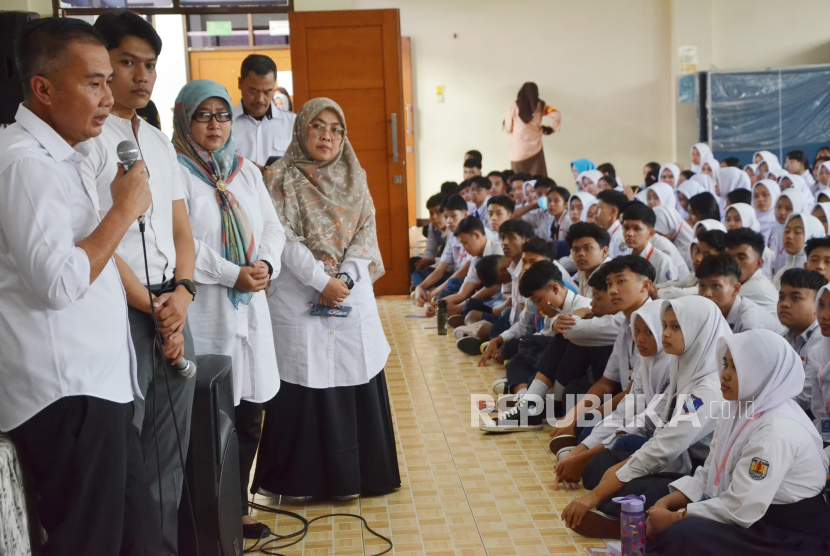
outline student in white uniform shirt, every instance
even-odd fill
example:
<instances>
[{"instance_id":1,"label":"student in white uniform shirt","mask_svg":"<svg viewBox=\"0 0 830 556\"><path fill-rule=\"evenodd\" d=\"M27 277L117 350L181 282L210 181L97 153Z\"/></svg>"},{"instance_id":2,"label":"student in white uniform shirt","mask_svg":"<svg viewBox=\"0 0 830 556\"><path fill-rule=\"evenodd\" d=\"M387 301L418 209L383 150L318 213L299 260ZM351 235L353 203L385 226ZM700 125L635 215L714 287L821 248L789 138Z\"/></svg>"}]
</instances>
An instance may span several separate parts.
<instances>
[{"instance_id":1,"label":"student in white uniform shirt","mask_svg":"<svg viewBox=\"0 0 830 556\"><path fill-rule=\"evenodd\" d=\"M132 424L134 396L142 396L137 384L135 355L129 333L126 297L112 257L123 235L152 202L143 161L139 161L126 176L121 168L111 186L112 209L102 218L98 214L94 184L79 171L93 137L97 136L114 100L107 84L113 69L101 36L88 24L72 17L36 19L21 28L14 44L25 93L12 124L0 133L0 300L0 343L4 352L0 370L0 430L10 436L27 473L29 495L37 501L37 518L31 525L43 542L43 553L60 556L162 554L158 501L152 500L136 428ZM3 491L3 519L26 521L6 505L11 492ZM4 538L3 553L31 553L9 547Z\"/></svg>"},{"instance_id":2,"label":"student in white uniform shirt","mask_svg":"<svg viewBox=\"0 0 830 556\"><path fill-rule=\"evenodd\" d=\"M288 238L282 257L283 270L272 287L269 303L281 383L279 393L267 404L252 491L262 489L278 495L351 498L361 495L387 493L401 486L384 368L390 351L378 312L372 284L385 273L377 238L374 208L365 174L348 139L346 119L341 108L331 99L319 98L308 101L298 113L293 140L284 157L266 171L265 180ZM351 307L351 312L343 318L310 315L310 304ZM302 201L311 197L321 199L311 204Z\"/></svg>"},{"instance_id":3,"label":"student in white uniform shirt","mask_svg":"<svg viewBox=\"0 0 830 556\"><path fill-rule=\"evenodd\" d=\"M620 216L627 205L629 201L625 194L618 191L601 191L597 196L599 206L595 223L607 230L610 236L609 250L608 255L611 258L630 254L630 249L625 242Z\"/></svg>"},{"instance_id":4,"label":"student in white uniform shirt","mask_svg":"<svg viewBox=\"0 0 830 556\"><path fill-rule=\"evenodd\" d=\"M181 170L173 146L163 133L136 115L135 110L147 105L156 80L156 63L161 50L161 40L151 25L141 17L127 10L112 10L100 15L94 25L106 39L114 75L110 85L115 103L99 137L90 141L90 155L82 165L86 177L95 182L100 213L104 216L112 207L110 185L118 170L117 145L128 140L137 145L140 159L146 162L153 202L146 214L146 232L141 234L138 222L129 228L116 251L115 260L127 295L131 332L137 356L139 384L145 399L137 398L134 422L141 432L142 449L153 495L161 496L164 554L177 555L177 518L183 480L182 455L186 461L190 435L190 421L195 379L186 378L165 362L176 363L183 358L194 362L195 354L187 318L188 307L197 294L193 283L195 255L194 242L185 204ZM164 358L158 355L156 333L164 337ZM153 295L158 331L150 307L150 291ZM145 271L144 247L149 275Z\"/></svg>"},{"instance_id":5,"label":"student in white uniform shirt","mask_svg":"<svg viewBox=\"0 0 830 556\"><path fill-rule=\"evenodd\" d=\"M475 208L469 212L471 216L475 216L482 223L484 227L489 229L488 213L487 212L488 207L487 202L489 198L490 181L485 176L476 176L470 179L470 198Z\"/></svg>"},{"instance_id":6,"label":"student in white uniform shirt","mask_svg":"<svg viewBox=\"0 0 830 556\"><path fill-rule=\"evenodd\" d=\"M787 268L803 268L807 258L804 248L806 241L815 238L823 237L827 235L821 222L815 217L807 213L792 213L786 218L782 239L782 243L786 256L784 266L777 270L773 280L773 285L778 286L780 282L780 277Z\"/></svg>"},{"instance_id":7,"label":"student in white uniform shirt","mask_svg":"<svg viewBox=\"0 0 830 556\"><path fill-rule=\"evenodd\" d=\"M802 269L789 269L782 276L778 305L778 319L787 329L784 337L797 352L805 366L805 385L801 394L794 398L805 411L809 412L812 393L812 384L811 367L807 362L813 347L821 343L822 339L816 315L816 297L818 292L828 281L818 273Z\"/></svg>"},{"instance_id":8,"label":"student in white uniform shirt","mask_svg":"<svg viewBox=\"0 0 830 556\"><path fill-rule=\"evenodd\" d=\"M822 238L812 238L805 243L805 253L807 256L807 261L804 268L820 273L830 280L830 250L830 237L824 237Z\"/></svg>"},{"instance_id":9,"label":"student in white uniform shirt","mask_svg":"<svg viewBox=\"0 0 830 556\"><path fill-rule=\"evenodd\" d=\"M582 475L594 490L570 503L561 515L565 525L583 536L594 538L610 538L619 534L619 505L611 500L611 496L646 495L646 509L667 493L671 478L652 475L668 469L674 472L687 473L708 457L710 441L718 419L723 399L719 388L715 347L722 336L731 336L731 332L717 305L699 296L690 296L670 301L662 301L663 350L671 356L670 383L666 391L667 404L659 415L661 421L650 439L629 457L623 456L614 466L613 450L593 459ZM598 483L589 479L602 477Z\"/></svg>"},{"instance_id":10,"label":"student in white uniform shirt","mask_svg":"<svg viewBox=\"0 0 830 556\"><path fill-rule=\"evenodd\" d=\"M830 286L824 285L816 296L816 314L822 338L808 355L806 372L811 382L811 409L816 427L824 443L825 450L830 456Z\"/></svg>"},{"instance_id":11,"label":"student in white uniform shirt","mask_svg":"<svg viewBox=\"0 0 830 556\"><path fill-rule=\"evenodd\" d=\"M415 297L416 305L423 306L436 298L440 299L458 291L469 266L467 262L467 255L455 237L453 233L459 223L466 218L468 213L466 203L460 195L453 194L443 201L441 207L445 224L446 241L440 258L434 269L415 289ZM444 279L446 274L450 274L450 278Z\"/></svg>"},{"instance_id":12,"label":"student in white uniform shirt","mask_svg":"<svg viewBox=\"0 0 830 556\"><path fill-rule=\"evenodd\" d=\"M243 59L238 80L238 86L241 93L240 103L233 108L233 129L235 137L236 154L252 161L262 170L275 159L283 156L291 142L296 115L292 112L278 107L273 101L277 85L277 67L270 57L259 54L252 54Z\"/></svg>"},{"instance_id":13,"label":"student in white uniform shirt","mask_svg":"<svg viewBox=\"0 0 830 556\"><path fill-rule=\"evenodd\" d=\"M659 205L653 208L656 217L655 230L661 236L671 241L683 259L687 269L692 269L692 260L690 250L690 246L694 236L694 231L675 209L664 205Z\"/></svg>"},{"instance_id":14,"label":"student in white uniform shirt","mask_svg":"<svg viewBox=\"0 0 830 556\"><path fill-rule=\"evenodd\" d=\"M588 283L590 276L599 269L601 265L609 261L608 253L610 237L607 231L598 225L580 222L573 225L568 231L567 240L571 250L571 257L578 270L577 277L577 282L579 290L579 295L590 299L592 295L592 290Z\"/></svg>"},{"instance_id":15,"label":"student in white uniform shirt","mask_svg":"<svg viewBox=\"0 0 830 556\"><path fill-rule=\"evenodd\" d=\"M716 229L702 232L692 243L692 269L696 270L702 260L709 255L715 255L726 252L724 241L726 233ZM688 295L695 295L699 294L698 280L693 272L687 277L670 282L665 282L656 288L657 298L664 299L674 299Z\"/></svg>"},{"instance_id":16,"label":"student in white uniform shirt","mask_svg":"<svg viewBox=\"0 0 830 556\"><path fill-rule=\"evenodd\" d=\"M763 261L764 241L762 235L747 228L740 228L727 232L724 238L727 253L734 257L741 268L741 295L745 298L750 299L758 305L774 315L777 311L778 291L772 283L764 274L762 269Z\"/></svg>"},{"instance_id":17,"label":"student in white uniform shirt","mask_svg":"<svg viewBox=\"0 0 830 556\"><path fill-rule=\"evenodd\" d=\"M819 436L802 410L792 399L801 391L805 376L800 359L784 339L767 330L754 330L717 339L717 357L721 374L721 391L731 410L723 412L717 424L709 457L695 473L671 483L670 494L660 499L648 512L647 529L650 540L646 553L650 555L691 556L731 554L770 556L784 554L824 555L830 553L830 511L822 493L828 471L828 459Z\"/></svg>"},{"instance_id":18,"label":"student in white uniform shirt","mask_svg":"<svg viewBox=\"0 0 830 556\"><path fill-rule=\"evenodd\" d=\"M781 334L787 330L781 325L777 318L750 300L740 295L741 287L740 281L741 270L736 261L731 255L725 253L706 257L702 260L695 272L698 282L699 295L713 301L718 307L729 325L732 332L736 334L751 329L763 328Z\"/></svg>"},{"instance_id":19,"label":"student in white uniform shirt","mask_svg":"<svg viewBox=\"0 0 830 556\"><path fill-rule=\"evenodd\" d=\"M249 518L247 489L251 469L259 442L262 420L262 404L273 398L279 388L279 374L265 289L279 274L285 234L262 179L261 173L253 163L235 155L231 120L218 121L217 115L230 115L231 100L224 87L210 80L194 80L185 85L175 101L173 141L184 178L185 199L196 245L195 279L200 293L188 311L197 353L226 355L232 358L233 388L236 430L238 434L244 538L258 539L270 533L270 528Z\"/></svg>"},{"instance_id":20,"label":"student in white uniform shirt","mask_svg":"<svg viewBox=\"0 0 830 556\"><path fill-rule=\"evenodd\" d=\"M668 255L652 245L651 239L655 234L654 227L656 219L654 212L651 208L641 203L631 203L624 211L622 215L623 232L627 247L632 250L632 254L646 259L655 268L655 285L678 279L677 267Z\"/></svg>"}]
</instances>

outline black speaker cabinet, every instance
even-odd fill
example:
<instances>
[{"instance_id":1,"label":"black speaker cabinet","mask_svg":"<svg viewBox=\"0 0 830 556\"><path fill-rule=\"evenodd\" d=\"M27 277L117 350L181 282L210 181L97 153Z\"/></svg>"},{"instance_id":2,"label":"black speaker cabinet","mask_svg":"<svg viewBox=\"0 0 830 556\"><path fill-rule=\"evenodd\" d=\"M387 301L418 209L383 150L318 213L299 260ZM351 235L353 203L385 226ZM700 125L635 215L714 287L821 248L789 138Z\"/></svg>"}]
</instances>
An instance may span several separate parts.
<instances>
[{"instance_id":1,"label":"black speaker cabinet","mask_svg":"<svg viewBox=\"0 0 830 556\"><path fill-rule=\"evenodd\" d=\"M14 117L20 104L23 100L23 88L21 79L16 67L14 57L14 40L19 29L30 21L39 17L37 13L28 12L0 11L0 124L9 124L14 123Z\"/></svg>"},{"instance_id":2,"label":"black speaker cabinet","mask_svg":"<svg viewBox=\"0 0 830 556\"><path fill-rule=\"evenodd\" d=\"M242 513L241 502L238 439L234 423L234 410L232 364L229 356L205 355L197 358L196 386L193 404L190 442L186 466L186 473L191 501L188 505L187 491L183 490L179 514L179 556L196 556L196 542L198 538L198 556L242 556L244 548L241 519ZM191 518L191 504L194 514ZM193 531L193 519L196 527Z\"/></svg>"}]
</instances>

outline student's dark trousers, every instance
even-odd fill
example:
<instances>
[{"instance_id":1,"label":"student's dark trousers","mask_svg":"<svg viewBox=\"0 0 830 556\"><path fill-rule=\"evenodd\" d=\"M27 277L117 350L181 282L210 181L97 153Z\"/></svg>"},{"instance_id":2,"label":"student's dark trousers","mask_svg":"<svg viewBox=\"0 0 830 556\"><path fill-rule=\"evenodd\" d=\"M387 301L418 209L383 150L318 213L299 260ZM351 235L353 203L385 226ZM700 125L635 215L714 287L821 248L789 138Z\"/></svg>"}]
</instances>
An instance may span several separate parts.
<instances>
[{"instance_id":1,"label":"student's dark trousers","mask_svg":"<svg viewBox=\"0 0 830 556\"><path fill-rule=\"evenodd\" d=\"M559 382L562 386L567 386L576 380L585 376L589 368L593 370L592 376L601 376L604 371L613 349L613 345L592 347L580 346L572 343L561 335L556 335L539 358L537 363L536 370L544 375L553 383Z\"/></svg>"},{"instance_id":2,"label":"student's dark trousers","mask_svg":"<svg viewBox=\"0 0 830 556\"><path fill-rule=\"evenodd\" d=\"M43 546L41 556L117 556L156 556L161 553L161 535L158 503L152 499L142 457L138 433L132 423L133 403L118 403L88 396L72 396L57 400L8 433L17 447L36 505L36 513L48 537Z\"/></svg>"}]
</instances>

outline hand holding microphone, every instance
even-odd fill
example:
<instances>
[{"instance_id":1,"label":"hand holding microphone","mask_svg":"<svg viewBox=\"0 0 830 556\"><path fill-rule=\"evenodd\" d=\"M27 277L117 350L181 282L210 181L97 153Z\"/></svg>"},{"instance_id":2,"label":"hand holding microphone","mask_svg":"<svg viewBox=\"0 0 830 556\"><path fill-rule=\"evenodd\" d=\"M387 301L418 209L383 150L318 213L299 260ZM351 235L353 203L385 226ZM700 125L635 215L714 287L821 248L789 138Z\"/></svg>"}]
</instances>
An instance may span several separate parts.
<instances>
[{"instance_id":1,"label":"hand holding microphone","mask_svg":"<svg viewBox=\"0 0 830 556\"><path fill-rule=\"evenodd\" d=\"M152 197L147 179L148 175L144 161L138 159L138 149L134 142L128 141L120 142L117 150L120 162L117 173L110 187L113 204L111 210L122 211L130 220L136 220L148 210L152 201ZM130 148L121 148L125 143L129 144Z\"/></svg>"}]
</instances>

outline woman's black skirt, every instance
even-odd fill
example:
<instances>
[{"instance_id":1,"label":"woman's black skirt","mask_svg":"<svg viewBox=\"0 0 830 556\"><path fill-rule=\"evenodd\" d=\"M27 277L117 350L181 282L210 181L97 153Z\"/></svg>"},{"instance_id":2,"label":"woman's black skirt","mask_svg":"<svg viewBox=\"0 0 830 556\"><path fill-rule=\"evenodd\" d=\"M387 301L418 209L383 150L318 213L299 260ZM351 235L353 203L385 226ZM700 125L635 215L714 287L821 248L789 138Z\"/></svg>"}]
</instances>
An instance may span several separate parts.
<instances>
[{"instance_id":1,"label":"woman's black skirt","mask_svg":"<svg viewBox=\"0 0 830 556\"><path fill-rule=\"evenodd\" d=\"M401 486L385 372L381 372L364 385L318 389L282 382L278 394L265 405L265 415L252 492L261 488L274 494L292 496L311 496L324 499L336 496L385 494Z\"/></svg>"}]
</instances>

